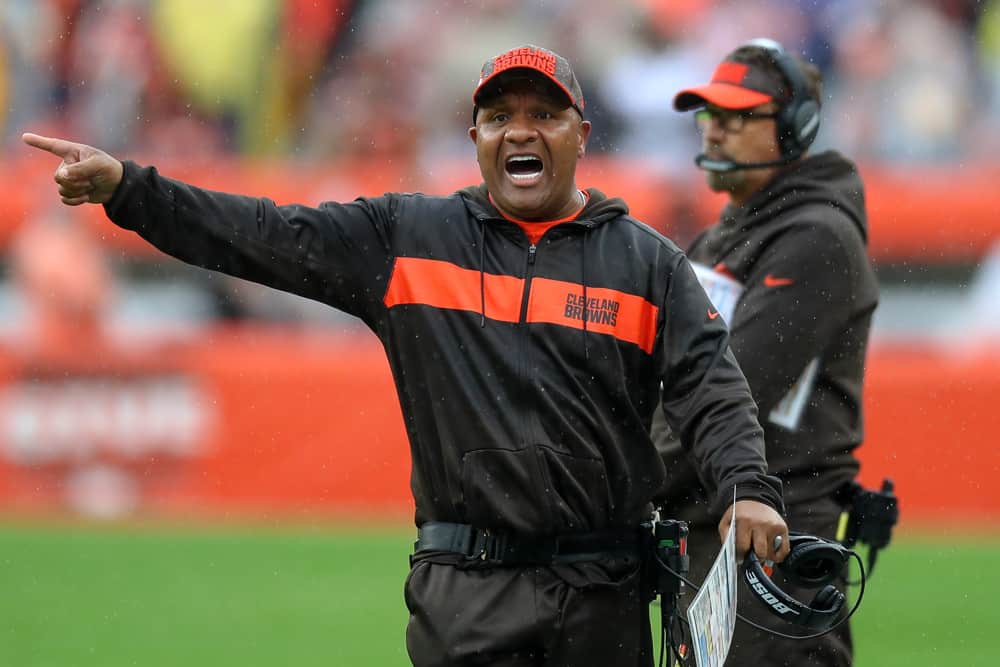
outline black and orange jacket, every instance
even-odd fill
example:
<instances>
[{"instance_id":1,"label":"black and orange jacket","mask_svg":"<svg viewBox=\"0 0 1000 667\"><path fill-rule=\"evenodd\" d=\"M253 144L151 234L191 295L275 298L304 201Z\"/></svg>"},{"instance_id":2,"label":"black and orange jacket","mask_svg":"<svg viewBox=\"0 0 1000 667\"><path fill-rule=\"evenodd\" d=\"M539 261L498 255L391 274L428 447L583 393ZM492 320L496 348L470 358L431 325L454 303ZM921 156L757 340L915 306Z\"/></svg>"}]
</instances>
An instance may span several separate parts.
<instances>
[{"instance_id":1,"label":"black and orange jacket","mask_svg":"<svg viewBox=\"0 0 1000 667\"><path fill-rule=\"evenodd\" d=\"M666 414L692 452L701 471L718 486L720 507L732 501L734 485L741 498L755 498L781 509L780 485L765 474L762 434L746 382L729 350L727 328L709 317L711 306L683 254L670 241L628 216L624 203L591 189L590 200L576 220L557 225L532 246L518 225L499 216L481 185L445 197L395 193L346 203L327 202L313 208L203 190L159 175L155 170L126 162L123 181L106 210L112 221L184 261L320 301L361 318L382 341L390 362L411 447L416 522L451 521L530 534L548 534L630 526L648 517L648 505L664 478L664 467L649 438L649 427L662 380ZM364 447L363 441L330 445Z\"/></svg>"},{"instance_id":2,"label":"black and orange jacket","mask_svg":"<svg viewBox=\"0 0 1000 667\"><path fill-rule=\"evenodd\" d=\"M811 157L778 173L772 182L741 207L726 206L718 223L697 237L687 252L710 296L731 326L731 345L759 406L760 423L764 426L770 472L781 477L789 516L808 511L811 502L831 497L837 489L854 478L860 466L853 452L863 440L862 391L865 360L872 316L878 301L878 282L867 252L867 223L862 182L855 165L832 150ZM681 448L670 445L669 429L660 423L653 431L658 447L666 452L666 466L676 477L668 488L673 507L699 502L699 492L691 487Z\"/></svg>"}]
</instances>

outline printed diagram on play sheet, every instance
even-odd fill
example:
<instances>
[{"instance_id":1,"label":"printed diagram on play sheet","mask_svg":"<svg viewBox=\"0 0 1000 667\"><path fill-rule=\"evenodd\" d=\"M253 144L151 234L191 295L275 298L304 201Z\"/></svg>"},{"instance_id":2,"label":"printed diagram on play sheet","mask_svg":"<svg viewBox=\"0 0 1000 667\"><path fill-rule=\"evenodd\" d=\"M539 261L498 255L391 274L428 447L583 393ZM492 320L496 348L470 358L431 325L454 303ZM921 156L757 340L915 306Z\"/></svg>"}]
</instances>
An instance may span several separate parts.
<instances>
[{"instance_id":1,"label":"printed diagram on play sheet","mask_svg":"<svg viewBox=\"0 0 1000 667\"><path fill-rule=\"evenodd\" d=\"M737 518L735 514L722 547L703 583L687 611L690 627L692 647L698 667L722 667L729 650L735 628L738 578L735 543L735 528Z\"/></svg>"}]
</instances>

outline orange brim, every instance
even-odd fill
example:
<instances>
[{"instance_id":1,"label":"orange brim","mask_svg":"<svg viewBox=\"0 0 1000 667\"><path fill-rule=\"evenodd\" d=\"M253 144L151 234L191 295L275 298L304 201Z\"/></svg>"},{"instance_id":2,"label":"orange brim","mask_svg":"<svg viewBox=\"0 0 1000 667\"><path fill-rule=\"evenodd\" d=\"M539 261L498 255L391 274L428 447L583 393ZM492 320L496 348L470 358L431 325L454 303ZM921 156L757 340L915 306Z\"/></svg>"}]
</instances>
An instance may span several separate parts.
<instances>
[{"instance_id":1,"label":"orange brim","mask_svg":"<svg viewBox=\"0 0 1000 667\"><path fill-rule=\"evenodd\" d=\"M675 97L673 103L675 109L679 111L685 111L710 104L724 109L745 109L755 107L769 102L773 99L770 95L731 84L717 82L680 91Z\"/></svg>"}]
</instances>

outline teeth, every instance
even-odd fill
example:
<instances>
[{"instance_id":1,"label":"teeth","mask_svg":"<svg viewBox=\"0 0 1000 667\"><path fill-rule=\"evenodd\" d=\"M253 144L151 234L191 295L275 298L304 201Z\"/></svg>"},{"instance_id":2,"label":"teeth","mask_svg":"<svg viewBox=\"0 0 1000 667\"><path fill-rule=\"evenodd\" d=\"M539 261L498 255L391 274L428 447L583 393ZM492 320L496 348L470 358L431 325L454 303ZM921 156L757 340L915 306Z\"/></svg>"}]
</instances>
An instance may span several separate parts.
<instances>
[{"instance_id":1,"label":"teeth","mask_svg":"<svg viewBox=\"0 0 1000 667\"><path fill-rule=\"evenodd\" d=\"M514 163L529 162L537 162L541 165L541 161L538 157L529 155L515 155L517 156L512 156L507 159L507 164L510 165ZM514 180L530 180L542 173L543 169L539 168L536 172L514 173L508 170L508 176Z\"/></svg>"}]
</instances>

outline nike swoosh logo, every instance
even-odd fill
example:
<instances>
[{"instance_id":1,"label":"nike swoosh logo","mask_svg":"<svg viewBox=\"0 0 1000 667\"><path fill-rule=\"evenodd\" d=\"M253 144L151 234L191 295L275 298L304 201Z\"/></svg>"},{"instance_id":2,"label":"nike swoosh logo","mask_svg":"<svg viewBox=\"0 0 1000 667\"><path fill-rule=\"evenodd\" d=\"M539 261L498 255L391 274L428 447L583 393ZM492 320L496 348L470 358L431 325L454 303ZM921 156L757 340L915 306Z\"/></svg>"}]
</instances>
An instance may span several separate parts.
<instances>
[{"instance_id":1,"label":"nike swoosh logo","mask_svg":"<svg viewBox=\"0 0 1000 667\"><path fill-rule=\"evenodd\" d=\"M714 320L719 317L720 312L716 311L714 312L710 310L708 312L708 316L710 320Z\"/></svg>"},{"instance_id":2,"label":"nike swoosh logo","mask_svg":"<svg viewBox=\"0 0 1000 667\"><path fill-rule=\"evenodd\" d=\"M769 288L774 287L791 285L795 282L793 279L787 278L776 277L771 274L768 274L764 277L763 282L764 286Z\"/></svg>"}]
</instances>

